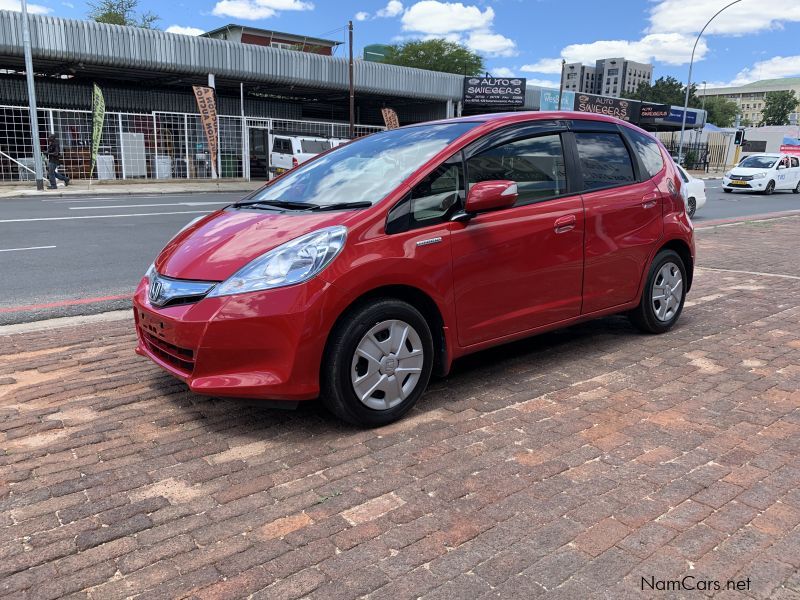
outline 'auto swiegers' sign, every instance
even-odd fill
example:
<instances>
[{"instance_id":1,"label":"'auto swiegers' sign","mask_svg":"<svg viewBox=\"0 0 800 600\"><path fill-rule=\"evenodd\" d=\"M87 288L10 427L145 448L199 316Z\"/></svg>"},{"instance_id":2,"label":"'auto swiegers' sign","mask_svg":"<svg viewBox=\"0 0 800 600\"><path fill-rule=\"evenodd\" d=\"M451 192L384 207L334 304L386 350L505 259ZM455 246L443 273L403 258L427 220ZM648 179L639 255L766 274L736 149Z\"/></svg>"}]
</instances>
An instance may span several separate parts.
<instances>
[{"instance_id":1,"label":"'auto swiegers' sign","mask_svg":"<svg viewBox=\"0 0 800 600\"><path fill-rule=\"evenodd\" d=\"M602 114L612 116L627 121L638 122L640 102L627 100L619 98L601 96L589 94L577 94L575 97L574 111Z\"/></svg>"},{"instance_id":2,"label":"'auto swiegers' sign","mask_svg":"<svg viewBox=\"0 0 800 600\"><path fill-rule=\"evenodd\" d=\"M465 104L488 106L523 106L525 101L526 78L468 77L464 77L463 100Z\"/></svg>"}]
</instances>

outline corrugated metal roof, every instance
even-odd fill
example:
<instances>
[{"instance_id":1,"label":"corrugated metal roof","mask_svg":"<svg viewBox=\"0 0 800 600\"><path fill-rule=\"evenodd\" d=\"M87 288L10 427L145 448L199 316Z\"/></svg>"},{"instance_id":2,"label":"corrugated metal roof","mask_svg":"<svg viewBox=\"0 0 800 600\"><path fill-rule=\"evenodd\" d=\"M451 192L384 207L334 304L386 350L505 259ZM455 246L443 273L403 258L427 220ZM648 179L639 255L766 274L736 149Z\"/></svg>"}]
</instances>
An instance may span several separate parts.
<instances>
[{"instance_id":1,"label":"corrugated metal roof","mask_svg":"<svg viewBox=\"0 0 800 600\"><path fill-rule=\"evenodd\" d=\"M143 69L164 73L200 74L214 73L217 77L248 82L264 82L340 90L348 89L346 59L198 37L166 33L161 31L36 15L30 15L30 24L33 58L64 63L80 63L125 69ZM357 92L434 100L461 100L463 76L402 67L358 60L355 70L355 83ZM0 10L0 56L19 57L23 56L21 21L21 13Z\"/></svg>"}]
</instances>

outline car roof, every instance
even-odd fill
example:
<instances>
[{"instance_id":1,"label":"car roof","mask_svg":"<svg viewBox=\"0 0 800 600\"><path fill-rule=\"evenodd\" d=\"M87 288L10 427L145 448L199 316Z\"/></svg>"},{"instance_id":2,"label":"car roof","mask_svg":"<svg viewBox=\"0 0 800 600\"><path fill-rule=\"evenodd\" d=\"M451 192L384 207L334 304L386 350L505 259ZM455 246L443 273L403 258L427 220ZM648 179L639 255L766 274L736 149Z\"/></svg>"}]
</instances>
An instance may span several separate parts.
<instances>
[{"instance_id":1,"label":"car roof","mask_svg":"<svg viewBox=\"0 0 800 600\"><path fill-rule=\"evenodd\" d=\"M490 123L512 123L525 121L564 119L573 119L600 121L630 125L632 124L610 116L592 113L569 111L516 111L512 112L490 113L431 121L424 124L441 124L471 122Z\"/></svg>"},{"instance_id":2,"label":"car roof","mask_svg":"<svg viewBox=\"0 0 800 600\"><path fill-rule=\"evenodd\" d=\"M746 157L744 158L747 158L755 156L761 156L777 158L784 157L782 156L787 156L787 154L775 153L753 153L755 154L750 154Z\"/></svg>"}]
</instances>

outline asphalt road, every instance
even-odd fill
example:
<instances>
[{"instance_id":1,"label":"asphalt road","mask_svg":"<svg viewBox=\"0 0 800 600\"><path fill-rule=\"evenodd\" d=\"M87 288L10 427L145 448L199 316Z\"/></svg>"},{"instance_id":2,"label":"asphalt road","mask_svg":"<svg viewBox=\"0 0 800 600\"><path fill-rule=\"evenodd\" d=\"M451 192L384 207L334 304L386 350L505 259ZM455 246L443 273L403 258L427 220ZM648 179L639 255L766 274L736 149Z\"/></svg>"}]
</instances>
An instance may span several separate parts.
<instances>
[{"instance_id":1,"label":"asphalt road","mask_svg":"<svg viewBox=\"0 0 800 600\"><path fill-rule=\"evenodd\" d=\"M237 200L245 194L204 193L196 194L145 196L104 196L72 198L38 198L0 199L0 325L80 314L91 314L130 306L129 298L141 277L158 252L181 227L196 217ZM800 195L782 193L766 196L738 192L723 194L720 180L708 180L707 185L708 203L696 214L695 221L698 225L712 220L800 209Z\"/></svg>"}]
</instances>

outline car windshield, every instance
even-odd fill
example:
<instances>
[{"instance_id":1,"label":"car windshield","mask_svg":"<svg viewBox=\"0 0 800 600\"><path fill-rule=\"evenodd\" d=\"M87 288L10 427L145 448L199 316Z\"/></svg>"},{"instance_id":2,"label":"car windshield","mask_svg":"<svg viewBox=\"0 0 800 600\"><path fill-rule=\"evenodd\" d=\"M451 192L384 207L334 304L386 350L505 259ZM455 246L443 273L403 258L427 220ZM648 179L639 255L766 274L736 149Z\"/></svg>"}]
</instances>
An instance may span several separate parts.
<instances>
[{"instance_id":1,"label":"car windshield","mask_svg":"<svg viewBox=\"0 0 800 600\"><path fill-rule=\"evenodd\" d=\"M475 121L435 125L427 125L384 131L349 143L296 168L248 199L248 203L273 201L314 204L323 207L331 204L366 202L374 204L382 199L418 168L453 141L480 123Z\"/></svg>"},{"instance_id":2,"label":"car windshield","mask_svg":"<svg viewBox=\"0 0 800 600\"><path fill-rule=\"evenodd\" d=\"M778 159L776 157L766 156L758 156L754 155L746 158L739 164L740 167L747 168L772 168Z\"/></svg>"}]
</instances>

